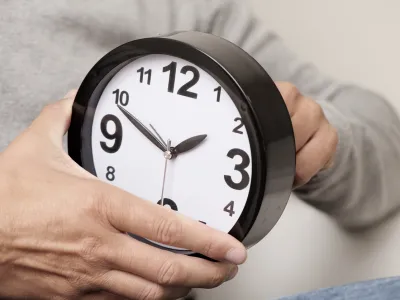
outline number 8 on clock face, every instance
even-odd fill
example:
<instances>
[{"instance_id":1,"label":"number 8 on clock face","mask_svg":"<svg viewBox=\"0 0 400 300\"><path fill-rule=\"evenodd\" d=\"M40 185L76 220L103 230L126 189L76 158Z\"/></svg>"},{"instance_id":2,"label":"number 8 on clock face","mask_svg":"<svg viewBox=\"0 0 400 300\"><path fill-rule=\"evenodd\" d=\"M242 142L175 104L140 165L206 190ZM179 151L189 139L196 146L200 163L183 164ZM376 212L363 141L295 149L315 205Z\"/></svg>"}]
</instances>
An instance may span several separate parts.
<instances>
[{"instance_id":1,"label":"number 8 on clock face","mask_svg":"<svg viewBox=\"0 0 400 300\"><path fill-rule=\"evenodd\" d=\"M83 106L85 111L74 109L69 136L69 154L83 167L103 180L148 201L166 206L206 225L231 234L249 246L256 243L269 231L279 218L287 201L294 174L294 154L292 130L282 99L266 73L260 73L258 80L265 80L266 91L271 91L269 97L278 99L271 106L275 110L261 114L272 119L263 122L270 125L280 112L284 121L280 120L283 128L275 127L276 133L263 132L255 114L257 110L243 93L242 87L216 61L219 57L208 57L193 45L172 39L158 37L135 41L122 46L106 55L89 73L78 92L74 107ZM231 57L243 55L242 49L235 48L221 39L197 33L184 33L183 38L215 39L216 45L231 51ZM193 255L190 251L143 240L156 246ZM267 201L268 176L280 186L269 188L273 193ZM254 73L260 72L259 66L246 55L243 60L254 65ZM273 162L268 165L269 160L278 158L287 162ZM275 146L274 142L281 143L281 154ZM260 222L264 222L264 229L257 229ZM276 212L266 211L273 208ZM266 155L269 149L271 157ZM265 202L276 200L270 204ZM280 172L280 178L275 177Z\"/></svg>"}]
</instances>

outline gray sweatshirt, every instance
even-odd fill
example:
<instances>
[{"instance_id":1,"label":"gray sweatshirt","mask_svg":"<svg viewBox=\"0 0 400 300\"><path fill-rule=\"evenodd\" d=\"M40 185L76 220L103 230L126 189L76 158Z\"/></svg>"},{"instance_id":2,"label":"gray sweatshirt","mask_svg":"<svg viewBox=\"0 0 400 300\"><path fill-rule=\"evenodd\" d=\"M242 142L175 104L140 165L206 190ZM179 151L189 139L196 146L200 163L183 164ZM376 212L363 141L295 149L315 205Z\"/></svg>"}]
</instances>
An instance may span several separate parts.
<instances>
[{"instance_id":1,"label":"gray sweatshirt","mask_svg":"<svg viewBox=\"0 0 400 300\"><path fill-rule=\"evenodd\" d=\"M293 82L304 95L312 97L321 104L328 119L339 131L339 146L334 167L315 176L309 184L295 191L300 198L331 215L343 226L355 228L373 225L398 208L400 203L400 185L397 180L400 170L400 122L394 110L385 99L369 90L337 81L325 75L308 62L304 62L286 48L278 36L263 25L241 1L197 0L84 0L59 0L55 1L35 0L1 0L0 5L0 152L39 114L44 105L61 97L71 88L77 88L86 74L99 58L115 47L136 38L152 36L178 30L194 30L212 33L227 39L241 47L253 56L266 70L274 80Z\"/></svg>"}]
</instances>

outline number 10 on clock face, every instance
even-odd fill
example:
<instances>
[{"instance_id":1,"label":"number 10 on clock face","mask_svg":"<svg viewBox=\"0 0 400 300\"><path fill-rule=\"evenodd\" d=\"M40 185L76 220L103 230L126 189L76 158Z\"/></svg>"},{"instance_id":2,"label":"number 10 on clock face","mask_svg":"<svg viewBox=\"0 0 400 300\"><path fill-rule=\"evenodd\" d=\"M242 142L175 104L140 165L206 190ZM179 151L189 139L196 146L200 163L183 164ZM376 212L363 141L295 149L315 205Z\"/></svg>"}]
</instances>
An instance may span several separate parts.
<instances>
[{"instance_id":1,"label":"number 10 on clock face","mask_svg":"<svg viewBox=\"0 0 400 300\"><path fill-rule=\"evenodd\" d=\"M238 220L246 204L250 189L252 174L252 164L251 147L246 128L238 108L219 82L203 69L187 61L168 55L149 55L132 61L120 70L109 82L103 91L93 116L91 143L95 172L98 177L133 194L156 204L162 204L194 219L228 233ZM191 149L166 158L165 144L170 141L171 151L181 149L177 146L186 140L198 136L207 136Z\"/></svg>"}]
</instances>

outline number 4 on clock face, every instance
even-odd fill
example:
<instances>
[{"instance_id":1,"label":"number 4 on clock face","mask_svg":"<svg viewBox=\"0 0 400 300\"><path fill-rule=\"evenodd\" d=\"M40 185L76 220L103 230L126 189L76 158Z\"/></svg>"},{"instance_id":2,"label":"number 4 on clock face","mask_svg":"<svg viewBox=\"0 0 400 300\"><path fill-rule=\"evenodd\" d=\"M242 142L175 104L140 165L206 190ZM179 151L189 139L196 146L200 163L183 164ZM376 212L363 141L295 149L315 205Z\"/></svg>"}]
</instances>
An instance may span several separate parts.
<instances>
[{"instance_id":1,"label":"number 4 on clock face","mask_svg":"<svg viewBox=\"0 0 400 300\"><path fill-rule=\"evenodd\" d=\"M233 217L234 213L235 215L234 207L234 203L235 205L234 201L230 201L228 205L224 207L224 211L230 214L228 215L231 217Z\"/></svg>"}]
</instances>

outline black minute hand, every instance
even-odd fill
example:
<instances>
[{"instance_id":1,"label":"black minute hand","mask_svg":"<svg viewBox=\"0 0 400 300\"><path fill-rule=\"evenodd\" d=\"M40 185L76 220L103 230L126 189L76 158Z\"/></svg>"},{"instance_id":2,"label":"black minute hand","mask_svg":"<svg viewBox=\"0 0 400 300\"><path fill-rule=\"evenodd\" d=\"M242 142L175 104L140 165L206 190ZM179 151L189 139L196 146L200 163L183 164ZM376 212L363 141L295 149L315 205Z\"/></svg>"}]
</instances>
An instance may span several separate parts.
<instances>
[{"instance_id":1,"label":"black minute hand","mask_svg":"<svg viewBox=\"0 0 400 300\"><path fill-rule=\"evenodd\" d=\"M117 105L118 107L121 111L136 128L148 139L156 146L161 150L162 150L164 153L167 149L166 145L159 141L157 137L148 129L136 118L130 113L120 105Z\"/></svg>"},{"instance_id":2,"label":"black minute hand","mask_svg":"<svg viewBox=\"0 0 400 300\"><path fill-rule=\"evenodd\" d=\"M206 139L207 135L203 134L205 135L200 135L189 138L182 142L172 149L172 153L175 158L178 155L191 150L196 147L202 142Z\"/></svg>"}]
</instances>

